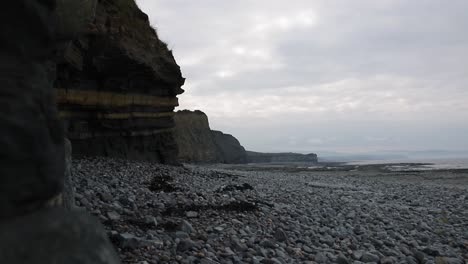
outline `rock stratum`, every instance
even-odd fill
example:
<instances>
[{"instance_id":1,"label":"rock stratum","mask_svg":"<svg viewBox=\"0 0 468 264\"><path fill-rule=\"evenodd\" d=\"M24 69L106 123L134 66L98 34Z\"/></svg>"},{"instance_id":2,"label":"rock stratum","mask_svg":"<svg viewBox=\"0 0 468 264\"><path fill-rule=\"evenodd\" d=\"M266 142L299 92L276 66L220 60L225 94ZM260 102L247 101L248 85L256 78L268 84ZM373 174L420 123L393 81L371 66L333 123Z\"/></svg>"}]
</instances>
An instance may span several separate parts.
<instances>
[{"instance_id":1,"label":"rock stratum","mask_svg":"<svg viewBox=\"0 0 468 264\"><path fill-rule=\"evenodd\" d=\"M318 162L317 154L312 153L308 154L290 153L264 153L249 151L246 152L248 163L278 163L301 162L310 162L314 163Z\"/></svg>"},{"instance_id":2,"label":"rock stratum","mask_svg":"<svg viewBox=\"0 0 468 264\"><path fill-rule=\"evenodd\" d=\"M64 119L67 136L73 144L73 156L104 156L131 159L140 159L172 164L177 161L177 149L172 130L174 126L174 110L178 103L177 95L183 93L181 87L185 81L171 51L167 47L159 38L155 29L150 26L148 16L140 10L133 0L98 0L95 19L87 28L85 34L66 46L64 58L57 64L57 78L55 84L60 115Z\"/></svg>"},{"instance_id":3,"label":"rock stratum","mask_svg":"<svg viewBox=\"0 0 468 264\"><path fill-rule=\"evenodd\" d=\"M207 115L200 111L193 111L183 110L176 113L175 118L176 128L174 134L178 147L179 161L186 163L226 163L230 164L247 163L247 158L245 150L236 138L231 135L218 131L211 130Z\"/></svg>"}]
</instances>

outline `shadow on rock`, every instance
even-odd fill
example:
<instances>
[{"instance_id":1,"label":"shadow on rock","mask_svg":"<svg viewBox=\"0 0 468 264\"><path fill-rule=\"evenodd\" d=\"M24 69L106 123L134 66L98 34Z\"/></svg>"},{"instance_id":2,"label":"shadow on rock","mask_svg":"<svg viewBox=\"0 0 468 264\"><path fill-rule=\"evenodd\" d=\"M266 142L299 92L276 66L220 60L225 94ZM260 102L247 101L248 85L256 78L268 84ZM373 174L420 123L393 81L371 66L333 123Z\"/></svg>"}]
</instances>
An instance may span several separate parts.
<instances>
[{"instance_id":1,"label":"shadow on rock","mask_svg":"<svg viewBox=\"0 0 468 264\"><path fill-rule=\"evenodd\" d=\"M173 178L167 175L163 175L159 176L155 176L149 184L149 189L154 192L158 192L162 191L167 192L173 192L181 190L172 183L173 179Z\"/></svg>"}]
</instances>

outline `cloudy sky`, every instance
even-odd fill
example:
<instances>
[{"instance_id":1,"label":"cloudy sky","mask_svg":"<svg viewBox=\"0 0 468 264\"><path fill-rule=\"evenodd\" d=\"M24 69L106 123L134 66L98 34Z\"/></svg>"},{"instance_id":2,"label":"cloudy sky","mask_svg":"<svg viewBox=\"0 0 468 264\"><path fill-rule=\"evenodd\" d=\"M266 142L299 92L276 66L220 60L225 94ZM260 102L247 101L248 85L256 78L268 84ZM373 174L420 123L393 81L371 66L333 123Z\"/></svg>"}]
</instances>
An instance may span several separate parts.
<instances>
[{"instance_id":1,"label":"cloudy sky","mask_svg":"<svg viewBox=\"0 0 468 264\"><path fill-rule=\"evenodd\" d=\"M137 0L138 4L150 17L160 36L172 49L187 81L184 87L186 91L180 98L181 109L200 109L208 114L212 128L235 135L247 149L262 151L285 151L318 152L330 151L353 152L442 149L447 150L468 150L468 144L468 8L468 0L243 0L230 1L210 0Z\"/></svg>"}]
</instances>

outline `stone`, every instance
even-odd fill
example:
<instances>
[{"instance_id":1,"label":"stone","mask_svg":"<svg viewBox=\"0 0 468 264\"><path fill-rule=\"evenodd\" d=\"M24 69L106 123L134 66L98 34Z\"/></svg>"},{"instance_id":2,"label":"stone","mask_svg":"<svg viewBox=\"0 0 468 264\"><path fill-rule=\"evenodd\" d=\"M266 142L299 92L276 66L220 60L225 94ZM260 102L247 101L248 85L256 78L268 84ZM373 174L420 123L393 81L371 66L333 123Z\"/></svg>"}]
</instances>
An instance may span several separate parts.
<instances>
[{"instance_id":1,"label":"stone","mask_svg":"<svg viewBox=\"0 0 468 264\"><path fill-rule=\"evenodd\" d=\"M231 243L234 249L236 249L238 251L243 252L248 250L248 247L238 239L232 239Z\"/></svg>"},{"instance_id":2,"label":"stone","mask_svg":"<svg viewBox=\"0 0 468 264\"><path fill-rule=\"evenodd\" d=\"M207 258L203 258L200 260L200 264L218 264L220 263L213 260Z\"/></svg>"},{"instance_id":3,"label":"stone","mask_svg":"<svg viewBox=\"0 0 468 264\"><path fill-rule=\"evenodd\" d=\"M282 250L284 249L278 248L276 250L275 248L276 255L281 258L283 259L287 259L288 257L284 251Z\"/></svg>"},{"instance_id":4,"label":"stone","mask_svg":"<svg viewBox=\"0 0 468 264\"><path fill-rule=\"evenodd\" d=\"M419 224L419 228L422 230L429 230L431 229L428 225L427 223L423 222L422 222Z\"/></svg>"},{"instance_id":5,"label":"stone","mask_svg":"<svg viewBox=\"0 0 468 264\"><path fill-rule=\"evenodd\" d=\"M219 233L220 233L225 230L224 229L224 228L220 226L216 226L218 227L214 227L213 230Z\"/></svg>"},{"instance_id":6,"label":"stone","mask_svg":"<svg viewBox=\"0 0 468 264\"><path fill-rule=\"evenodd\" d=\"M127 249L134 249L140 247L141 243L140 244L141 240L139 238L132 234L128 233L118 234L117 238L121 247Z\"/></svg>"},{"instance_id":7,"label":"stone","mask_svg":"<svg viewBox=\"0 0 468 264\"><path fill-rule=\"evenodd\" d=\"M110 193L106 192L101 192L99 195L100 199L105 202L109 202L113 200L113 196Z\"/></svg>"},{"instance_id":8,"label":"stone","mask_svg":"<svg viewBox=\"0 0 468 264\"><path fill-rule=\"evenodd\" d=\"M272 249L276 248L276 244L270 240L269 239L265 239L261 241L260 244L262 247L267 248L272 248Z\"/></svg>"},{"instance_id":9,"label":"stone","mask_svg":"<svg viewBox=\"0 0 468 264\"><path fill-rule=\"evenodd\" d=\"M325 253L319 252L319 253L315 255L315 261L318 263L327 263L329 262L328 258Z\"/></svg>"},{"instance_id":10,"label":"stone","mask_svg":"<svg viewBox=\"0 0 468 264\"><path fill-rule=\"evenodd\" d=\"M355 250L357 251L353 251L352 254L353 258L356 260L361 260L362 257L364 253L362 250Z\"/></svg>"},{"instance_id":11,"label":"stone","mask_svg":"<svg viewBox=\"0 0 468 264\"><path fill-rule=\"evenodd\" d=\"M272 258L270 259L264 259L260 262L263 264L281 264L283 263L276 258Z\"/></svg>"},{"instance_id":12,"label":"stone","mask_svg":"<svg viewBox=\"0 0 468 264\"><path fill-rule=\"evenodd\" d=\"M233 252L231 248L227 247L225 247L225 252L226 254L232 256L236 254Z\"/></svg>"},{"instance_id":13,"label":"stone","mask_svg":"<svg viewBox=\"0 0 468 264\"><path fill-rule=\"evenodd\" d=\"M145 216L144 221L144 223L150 226L156 227L158 224L158 223L155 217L151 216Z\"/></svg>"},{"instance_id":14,"label":"stone","mask_svg":"<svg viewBox=\"0 0 468 264\"><path fill-rule=\"evenodd\" d=\"M274 234L275 239L280 242L284 242L288 240L287 234L280 228L276 229L276 230Z\"/></svg>"},{"instance_id":15,"label":"stone","mask_svg":"<svg viewBox=\"0 0 468 264\"><path fill-rule=\"evenodd\" d=\"M315 251L313 249L306 245L303 245L302 248L305 252L310 253L314 253Z\"/></svg>"},{"instance_id":16,"label":"stone","mask_svg":"<svg viewBox=\"0 0 468 264\"><path fill-rule=\"evenodd\" d=\"M393 257L385 257L380 260L380 264L393 264L397 263L397 260Z\"/></svg>"},{"instance_id":17,"label":"stone","mask_svg":"<svg viewBox=\"0 0 468 264\"><path fill-rule=\"evenodd\" d=\"M240 221L236 219L233 219L231 220L233 224L238 225L242 225L244 224Z\"/></svg>"},{"instance_id":18,"label":"stone","mask_svg":"<svg viewBox=\"0 0 468 264\"><path fill-rule=\"evenodd\" d=\"M425 254L423 252L419 251L415 251L414 253L414 257L419 261L417 262L423 263L425 259Z\"/></svg>"},{"instance_id":19,"label":"stone","mask_svg":"<svg viewBox=\"0 0 468 264\"><path fill-rule=\"evenodd\" d=\"M197 244L193 241L189 239L182 239L177 245L177 251L179 251L183 252L191 249L197 247Z\"/></svg>"},{"instance_id":20,"label":"stone","mask_svg":"<svg viewBox=\"0 0 468 264\"><path fill-rule=\"evenodd\" d=\"M134 200L127 197L120 197L118 200L122 205L127 206L131 208L135 207L135 202Z\"/></svg>"},{"instance_id":21,"label":"stone","mask_svg":"<svg viewBox=\"0 0 468 264\"><path fill-rule=\"evenodd\" d=\"M348 264L350 263L348 259L349 258L347 258L341 253L340 253L337 258L336 261L336 263L341 264Z\"/></svg>"},{"instance_id":22,"label":"stone","mask_svg":"<svg viewBox=\"0 0 468 264\"><path fill-rule=\"evenodd\" d=\"M332 246L334 243L334 238L328 234L327 235L320 237L319 241L322 243L327 244L325 245Z\"/></svg>"},{"instance_id":23,"label":"stone","mask_svg":"<svg viewBox=\"0 0 468 264\"><path fill-rule=\"evenodd\" d=\"M187 213L186 211L186 216L189 218L194 218L198 217L198 212L192 211L188 211Z\"/></svg>"},{"instance_id":24,"label":"stone","mask_svg":"<svg viewBox=\"0 0 468 264\"><path fill-rule=\"evenodd\" d=\"M440 256L440 254L439 250L435 249L436 248L427 247L422 250L422 251L430 256L437 257L435 256Z\"/></svg>"},{"instance_id":25,"label":"stone","mask_svg":"<svg viewBox=\"0 0 468 264\"><path fill-rule=\"evenodd\" d=\"M368 252L364 252L360 260L365 263L376 262L377 264L380 260L380 257L374 254Z\"/></svg>"},{"instance_id":26,"label":"stone","mask_svg":"<svg viewBox=\"0 0 468 264\"><path fill-rule=\"evenodd\" d=\"M188 239L190 237L188 233L181 231L176 231L175 235L177 238L184 239Z\"/></svg>"},{"instance_id":27,"label":"stone","mask_svg":"<svg viewBox=\"0 0 468 264\"><path fill-rule=\"evenodd\" d=\"M109 211L111 212L107 212L107 214L106 214L108 218L112 221L116 221L120 220L121 217L119 213L118 215L118 213L114 211Z\"/></svg>"},{"instance_id":28,"label":"stone","mask_svg":"<svg viewBox=\"0 0 468 264\"><path fill-rule=\"evenodd\" d=\"M416 258L415 258L411 256L407 256L405 260L407 262L405 263L412 264L417 264L419 263Z\"/></svg>"},{"instance_id":29,"label":"stone","mask_svg":"<svg viewBox=\"0 0 468 264\"><path fill-rule=\"evenodd\" d=\"M462 260L457 258L443 257L436 257L435 259L435 263L438 264L462 264L465 262Z\"/></svg>"},{"instance_id":30,"label":"stone","mask_svg":"<svg viewBox=\"0 0 468 264\"><path fill-rule=\"evenodd\" d=\"M193 227L188 221L184 220L183 220L180 226L180 230L186 232L188 234L194 233L195 231Z\"/></svg>"},{"instance_id":31,"label":"stone","mask_svg":"<svg viewBox=\"0 0 468 264\"><path fill-rule=\"evenodd\" d=\"M356 216L356 212L354 211L350 211L346 216L347 219L354 219Z\"/></svg>"}]
</instances>

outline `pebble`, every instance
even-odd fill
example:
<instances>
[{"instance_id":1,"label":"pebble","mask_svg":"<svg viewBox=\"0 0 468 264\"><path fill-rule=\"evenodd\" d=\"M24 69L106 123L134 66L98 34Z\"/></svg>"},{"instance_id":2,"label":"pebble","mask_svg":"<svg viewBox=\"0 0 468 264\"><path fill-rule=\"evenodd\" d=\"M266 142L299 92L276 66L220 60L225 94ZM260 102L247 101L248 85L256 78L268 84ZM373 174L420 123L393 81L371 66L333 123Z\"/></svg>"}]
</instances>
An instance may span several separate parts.
<instances>
[{"instance_id":1,"label":"pebble","mask_svg":"<svg viewBox=\"0 0 468 264\"><path fill-rule=\"evenodd\" d=\"M241 264L246 263L377 263L384 264L409 263L462 264L466 255L465 239L468 205L466 195L466 183L454 188L439 180L436 185L429 179L445 177L445 172L420 173L423 177L409 184L404 175L372 171L342 172L296 170L292 171L264 168L253 170L222 165L174 167L151 163L103 158L73 160L73 179L77 194L75 199L79 205L102 220L112 241L118 249L124 263L200 263L204 264L225 263ZM167 179L167 185L177 188L167 191L151 191L151 182L155 179ZM457 174L460 179L466 174Z\"/></svg>"},{"instance_id":2,"label":"pebble","mask_svg":"<svg viewBox=\"0 0 468 264\"><path fill-rule=\"evenodd\" d=\"M127 233L122 233L124 234L119 234L117 238L121 247L125 249L133 249L138 248L141 244L140 245L140 240L135 236L131 234Z\"/></svg>"},{"instance_id":3,"label":"pebble","mask_svg":"<svg viewBox=\"0 0 468 264\"><path fill-rule=\"evenodd\" d=\"M186 217L190 218L194 218L198 217L198 212L193 211L189 211L186 213Z\"/></svg>"},{"instance_id":4,"label":"pebble","mask_svg":"<svg viewBox=\"0 0 468 264\"><path fill-rule=\"evenodd\" d=\"M155 217L151 216L146 216L144 219L144 223L148 225L150 225L155 227L159 224L158 223Z\"/></svg>"},{"instance_id":5,"label":"pebble","mask_svg":"<svg viewBox=\"0 0 468 264\"><path fill-rule=\"evenodd\" d=\"M322 253L318 253L315 257L315 261L318 263L328 263L329 261L327 256L325 255L327 254Z\"/></svg>"},{"instance_id":6,"label":"pebble","mask_svg":"<svg viewBox=\"0 0 468 264\"><path fill-rule=\"evenodd\" d=\"M341 253L340 253L337 258L336 261L336 263L341 264L348 264L350 263L347 257L345 256Z\"/></svg>"},{"instance_id":7,"label":"pebble","mask_svg":"<svg viewBox=\"0 0 468 264\"><path fill-rule=\"evenodd\" d=\"M117 212L113 211L109 212L108 211L107 216L108 218L113 221L117 221L120 220L121 216Z\"/></svg>"},{"instance_id":8,"label":"pebble","mask_svg":"<svg viewBox=\"0 0 468 264\"><path fill-rule=\"evenodd\" d=\"M106 192L101 192L99 195L102 201L107 202L109 202L113 200L113 196L110 193Z\"/></svg>"},{"instance_id":9,"label":"pebble","mask_svg":"<svg viewBox=\"0 0 468 264\"><path fill-rule=\"evenodd\" d=\"M281 228L277 228L279 229L276 229L274 236L276 240L280 242L283 242L287 241L288 238L286 233Z\"/></svg>"},{"instance_id":10,"label":"pebble","mask_svg":"<svg viewBox=\"0 0 468 264\"><path fill-rule=\"evenodd\" d=\"M197 246L197 244L193 241L189 239L182 239L177 245L177 251L186 251L193 248Z\"/></svg>"},{"instance_id":11,"label":"pebble","mask_svg":"<svg viewBox=\"0 0 468 264\"><path fill-rule=\"evenodd\" d=\"M377 264L380 260L379 256L373 254L368 252L365 252L360 259L362 262L367 263L376 262Z\"/></svg>"},{"instance_id":12,"label":"pebble","mask_svg":"<svg viewBox=\"0 0 468 264\"><path fill-rule=\"evenodd\" d=\"M188 221L184 220L183 220L181 225L180 230L185 232L189 234L194 233L195 231L193 227Z\"/></svg>"}]
</instances>

